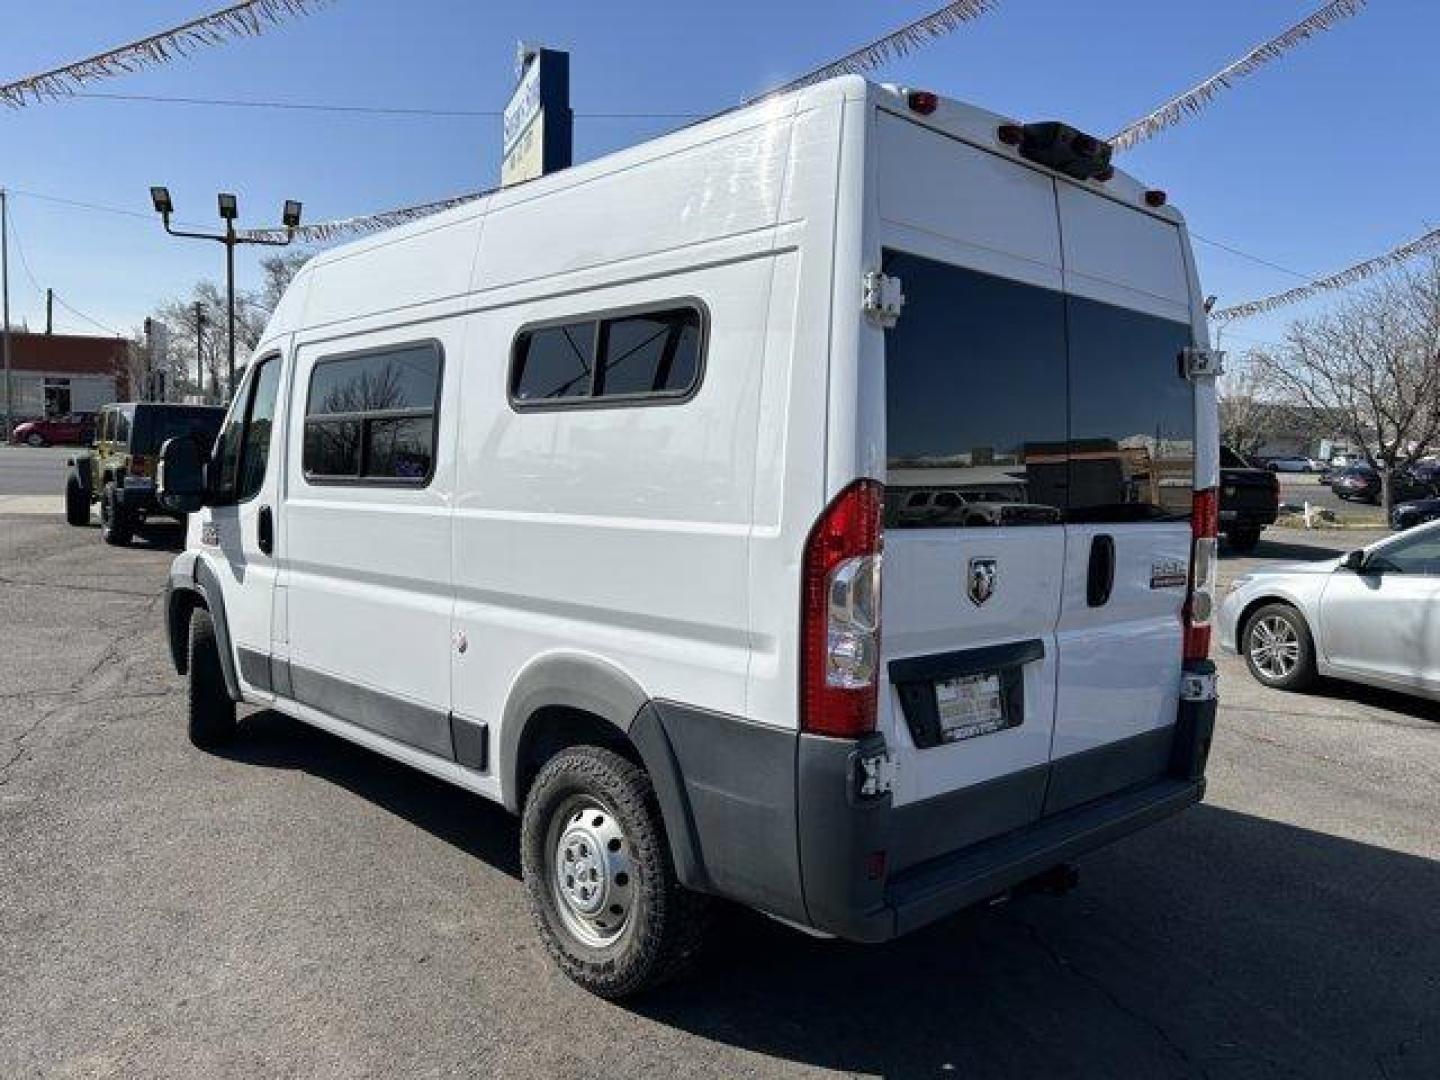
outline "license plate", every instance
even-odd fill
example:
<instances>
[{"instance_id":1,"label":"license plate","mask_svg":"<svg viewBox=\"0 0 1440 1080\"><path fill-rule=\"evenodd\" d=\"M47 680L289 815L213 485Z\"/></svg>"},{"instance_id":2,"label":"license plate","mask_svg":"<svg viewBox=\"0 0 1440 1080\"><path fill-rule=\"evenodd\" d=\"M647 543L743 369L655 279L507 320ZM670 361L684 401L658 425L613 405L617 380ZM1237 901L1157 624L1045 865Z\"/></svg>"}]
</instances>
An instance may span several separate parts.
<instances>
[{"instance_id":1,"label":"license plate","mask_svg":"<svg viewBox=\"0 0 1440 1080\"><path fill-rule=\"evenodd\" d=\"M944 742L960 741L996 732L1018 723L1020 719L1007 717L1006 698L1000 673L986 673L938 680L934 685L941 735Z\"/></svg>"}]
</instances>

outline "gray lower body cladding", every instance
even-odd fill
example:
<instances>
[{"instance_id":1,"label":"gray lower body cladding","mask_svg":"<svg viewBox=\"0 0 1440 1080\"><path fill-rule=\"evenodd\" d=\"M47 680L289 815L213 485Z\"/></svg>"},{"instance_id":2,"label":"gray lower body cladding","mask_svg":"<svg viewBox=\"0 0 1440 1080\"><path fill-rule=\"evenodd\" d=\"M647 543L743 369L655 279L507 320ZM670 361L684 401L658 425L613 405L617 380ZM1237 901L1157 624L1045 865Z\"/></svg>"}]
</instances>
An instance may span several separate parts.
<instances>
[{"instance_id":1,"label":"gray lower body cladding","mask_svg":"<svg viewBox=\"0 0 1440 1080\"><path fill-rule=\"evenodd\" d=\"M859 759L884 747L878 735L858 741L797 734L667 702L650 702L630 730L653 775L681 881L849 940L881 942L1002 893L1062 863L1169 816L1200 799L1216 708L1213 700L1181 703L1176 724L923 802L894 806L888 797L868 798L858 794Z\"/></svg>"}]
</instances>

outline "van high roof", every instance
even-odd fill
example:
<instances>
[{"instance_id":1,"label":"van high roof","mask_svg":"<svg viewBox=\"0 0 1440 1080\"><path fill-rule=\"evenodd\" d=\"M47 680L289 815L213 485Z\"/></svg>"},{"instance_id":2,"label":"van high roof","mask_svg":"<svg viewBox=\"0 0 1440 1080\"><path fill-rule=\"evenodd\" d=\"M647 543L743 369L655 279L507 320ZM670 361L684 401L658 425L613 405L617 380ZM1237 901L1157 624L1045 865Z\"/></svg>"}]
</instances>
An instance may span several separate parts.
<instances>
[{"instance_id":1,"label":"van high roof","mask_svg":"<svg viewBox=\"0 0 1440 1080\"><path fill-rule=\"evenodd\" d=\"M908 102L913 89L890 84L877 84L857 75L844 75L801 89L777 95L529 182L494 191L461 206L340 245L316 256L309 265L316 267L400 239L469 220L513 203L581 184L698 146L727 134L796 115L840 101L869 99L926 127L943 132L979 148L1008 157L1067 182L1101 193L1139 210L1178 224L1184 219L1171 205L1151 206L1146 201L1148 186L1117 167L1106 181L1078 181L1060 171L1024 158L1018 148L1000 140L1002 127L1023 127L1023 121L951 98L930 94L935 106L927 115L916 111Z\"/></svg>"}]
</instances>

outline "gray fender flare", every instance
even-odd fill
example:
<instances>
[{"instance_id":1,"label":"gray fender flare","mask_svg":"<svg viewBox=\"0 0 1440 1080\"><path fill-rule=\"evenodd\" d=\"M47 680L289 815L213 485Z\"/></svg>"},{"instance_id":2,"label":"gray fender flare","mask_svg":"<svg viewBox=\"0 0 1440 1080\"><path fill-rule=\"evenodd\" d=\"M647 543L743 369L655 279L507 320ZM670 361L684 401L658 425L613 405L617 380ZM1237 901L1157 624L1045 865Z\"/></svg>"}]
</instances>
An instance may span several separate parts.
<instances>
[{"instance_id":1,"label":"gray fender flare","mask_svg":"<svg viewBox=\"0 0 1440 1080\"><path fill-rule=\"evenodd\" d=\"M172 660L178 673L188 674L189 625L191 612L197 601L208 610L215 629L223 676L228 695L237 703L242 700L220 582L209 564L194 551L187 551L178 556L172 564L167 583L166 613L167 633Z\"/></svg>"},{"instance_id":2,"label":"gray fender flare","mask_svg":"<svg viewBox=\"0 0 1440 1080\"><path fill-rule=\"evenodd\" d=\"M708 885L681 772L669 740L647 693L631 678L617 667L597 658L576 654L555 654L537 659L523 670L513 686L503 714L498 744L498 766L505 806L519 814L518 756L526 726L540 709L560 706L584 711L613 725L636 749L654 786L678 879L689 888L708 889Z\"/></svg>"}]
</instances>

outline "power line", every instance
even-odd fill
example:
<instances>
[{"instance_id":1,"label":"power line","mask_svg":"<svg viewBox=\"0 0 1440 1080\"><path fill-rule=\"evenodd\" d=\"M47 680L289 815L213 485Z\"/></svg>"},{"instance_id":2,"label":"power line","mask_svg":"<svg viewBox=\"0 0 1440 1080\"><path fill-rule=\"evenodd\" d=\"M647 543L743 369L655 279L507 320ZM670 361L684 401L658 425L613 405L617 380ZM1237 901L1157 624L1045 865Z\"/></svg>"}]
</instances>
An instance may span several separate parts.
<instances>
[{"instance_id":1,"label":"power line","mask_svg":"<svg viewBox=\"0 0 1440 1080\"><path fill-rule=\"evenodd\" d=\"M154 221L154 214L141 212L108 205L89 202L16 188L8 188L11 194L50 203L129 217L150 222ZM177 222L176 224L197 229L204 226L190 225L184 222Z\"/></svg>"},{"instance_id":2,"label":"power line","mask_svg":"<svg viewBox=\"0 0 1440 1080\"><path fill-rule=\"evenodd\" d=\"M1192 229L1189 234L1192 238L1208 245L1287 274L1304 281L1311 281L1315 275L1300 272L1252 254L1228 244L1203 236Z\"/></svg>"},{"instance_id":3,"label":"power line","mask_svg":"<svg viewBox=\"0 0 1440 1080\"><path fill-rule=\"evenodd\" d=\"M503 117L503 110L478 110L348 104L298 101L198 97L97 92L75 92L65 96L86 99L236 108L263 109L385 116L428 118L496 119ZM709 114L702 113L658 112L622 112L576 112L578 118L602 120L692 120Z\"/></svg>"},{"instance_id":4,"label":"power line","mask_svg":"<svg viewBox=\"0 0 1440 1080\"><path fill-rule=\"evenodd\" d=\"M57 292L52 294L56 303L77 317L117 338L124 338L123 334L113 328L106 325L80 311L65 301L60 294Z\"/></svg>"},{"instance_id":5,"label":"power line","mask_svg":"<svg viewBox=\"0 0 1440 1080\"><path fill-rule=\"evenodd\" d=\"M45 293L45 287L41 286L30 265L12 211L10 215L9 227L22 268L37 293ZM50 293L56 303L73 315L98 328L118 338L124 336L119 332L75 308L64 300L60 294L52 289Z\"/></svg>"},{"instance_id":6,"label":"power line","mask_svg":"<svg viewBox=\"0 0 1440 1080\"><path fill-rule=\"evenodd\" d=\"M1369 258L1330 275L1314 279L1292 289L1228 307L1212 313L1211 320L1223 323L1264 313L1311 298L1319 292L1343 288L1368 278L1375 274L1422 254L1440 254L1440 229L1430 229L1425 233L1382 254Z\"/></svg>"}]
</instances>

